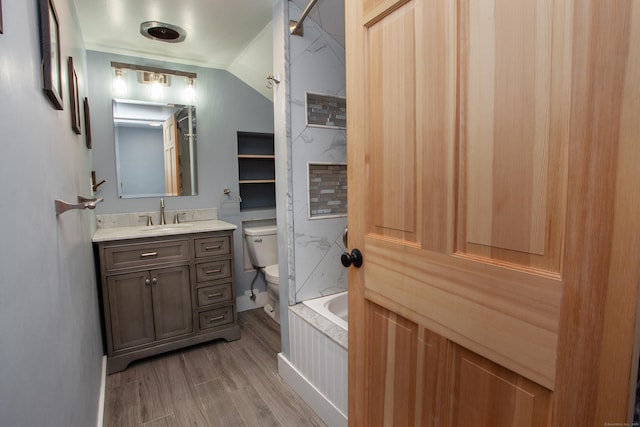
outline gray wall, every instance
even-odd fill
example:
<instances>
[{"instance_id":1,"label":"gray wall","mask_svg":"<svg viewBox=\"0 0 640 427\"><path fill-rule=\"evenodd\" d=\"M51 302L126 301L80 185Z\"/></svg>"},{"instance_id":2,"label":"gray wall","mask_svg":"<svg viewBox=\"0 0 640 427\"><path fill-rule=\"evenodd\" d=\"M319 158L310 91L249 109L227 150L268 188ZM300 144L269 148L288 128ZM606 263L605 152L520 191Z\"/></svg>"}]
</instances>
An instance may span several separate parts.
<instances>
[{"instance_id":1,"label":"gray wall","mask_svg":"<svg viewBox=\"0 0 640 427\"><path fill-rule=\"evenodd\" d=\"M223 194L223 190L228 187L232 192L232 199L236 199L238 194L237 131L264 132L273 132L273 103L227 71L137 58L87 50L87 56L93 142L93 167L96 171L98 180L106 179L106 183L99 188L96 195L104 198L104 203L98 205L97 213L118 213L159 210L159 197L123 199L117 197L117 188L112 110L112 76L111 61L150 66L197 73L196 92L198 196L165 198L166 210L218 207L218 218L239 226L234 235L236 293L243 300L245 308L254 308L246 293L255 274L244 271L242 221L275 217L275 209L240 213L238 203L225 203L231 199ZM145 90L130 91L128 98L147 101L151 99ZM167 93L167 101L185 102L176 94ZM266 288L262 277L256 288L263 292Z\"/></svg>"},{"instance_id":2,"label":"gray wall","mask_svg":"<svg viewBox=\"0 0 640 427\"><path fill-rule=\"evenodd\" d=\"M55 110L42 93L41 82L37 1L2 1L4 34L0 34L0 140L3 149L0 158L0 296L0 426L91 426L96 424L101 374L102 348L91 241L95 218L93 212L74 210L55 217L54 198L75 202L78 195L90 195L90 151L85 146L84 135L78 136L71 130L66 66L68 56L73 56L78 79L81 100L88 93L85 54L72 0L55 0L61 29L62 66L64 111Z\"/></svg>"}]
</instances>

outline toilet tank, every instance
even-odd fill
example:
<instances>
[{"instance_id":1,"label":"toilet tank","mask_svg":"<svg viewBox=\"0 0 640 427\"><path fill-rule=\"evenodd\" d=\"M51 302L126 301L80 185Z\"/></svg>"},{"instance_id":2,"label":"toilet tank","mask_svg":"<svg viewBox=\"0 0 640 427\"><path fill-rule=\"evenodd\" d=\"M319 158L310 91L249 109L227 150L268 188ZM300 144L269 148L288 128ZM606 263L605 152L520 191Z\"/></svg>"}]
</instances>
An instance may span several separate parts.
<instances>
[{"instance_id":1,"label":"toilet tank","mask_svg":"<svg viewBox=\"0 0 640 427\"><path fill-rule=\"evenodd\" d=\"M256 267L263 267L278 263L277 234L277 229L276 225L271 225L267 226L248 226L244 227L244 235L248 253L252 264Z\"/></svg>"}]
</instances>

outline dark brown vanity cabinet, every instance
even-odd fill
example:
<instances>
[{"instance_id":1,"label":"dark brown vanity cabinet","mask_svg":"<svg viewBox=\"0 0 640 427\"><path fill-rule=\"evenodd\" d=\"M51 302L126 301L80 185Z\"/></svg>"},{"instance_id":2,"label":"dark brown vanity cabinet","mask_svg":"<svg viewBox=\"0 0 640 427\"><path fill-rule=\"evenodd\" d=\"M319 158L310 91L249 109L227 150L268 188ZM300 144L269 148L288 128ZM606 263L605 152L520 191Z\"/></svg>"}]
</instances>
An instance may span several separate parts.
<instances>
[{"instance_id":1,"label":"dark brown vanity cabinet","mask_svg":"<svg viewBox=\"0 0 640 427\"><path fill-rule=\"evenodd\" d=\"M232 231L224 231L139 239L131 239L97 243L100 264L102 299L107 351L107 372L111 373L124 370L131 361L168 351L218 338L233 340L240 338L235 301L233 269Z\"/></svg>"}]
</instances>

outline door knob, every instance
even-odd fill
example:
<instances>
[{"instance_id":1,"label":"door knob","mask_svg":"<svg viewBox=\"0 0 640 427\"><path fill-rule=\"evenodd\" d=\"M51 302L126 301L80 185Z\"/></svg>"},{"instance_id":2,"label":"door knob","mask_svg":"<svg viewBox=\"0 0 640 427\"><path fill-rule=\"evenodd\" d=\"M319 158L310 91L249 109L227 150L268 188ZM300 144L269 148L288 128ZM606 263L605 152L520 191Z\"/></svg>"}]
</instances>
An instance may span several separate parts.
<instances>
[{"instance_id":1,"label":"door knob","mask_svg":"<svg viewBox=\"0 0 640 427\"><path fill-rule=\"evenodd\" d=\"M341 262L344 267L349 267L352 265L357 268L361 267L363 263L363 258L362 254L360 250L356 248L351 251L351 253L344 252L341 256Z\"/></svg>"}]
</instances>

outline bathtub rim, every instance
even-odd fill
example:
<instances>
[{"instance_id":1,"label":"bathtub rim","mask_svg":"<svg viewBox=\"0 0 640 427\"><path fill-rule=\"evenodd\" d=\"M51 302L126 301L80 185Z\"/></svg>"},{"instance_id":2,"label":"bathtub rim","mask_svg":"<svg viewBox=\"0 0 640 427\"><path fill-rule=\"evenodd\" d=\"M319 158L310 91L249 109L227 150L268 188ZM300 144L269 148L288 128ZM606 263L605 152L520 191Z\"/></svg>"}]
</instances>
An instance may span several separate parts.
<instances>
[{"instance_id":1,"label":"bathtub rim","mask_svg":"<svg viewBox=\"0 0 640 427\"><path fill-rule=\"evenodd\" d=\"M342 291L337 293L303 301L302 303L317 313L335 324L339 327L348 332L348 322L330 311L326 307L327 303L338 298L347 298L348 291Z\"/></svg>"}]
</instances>

